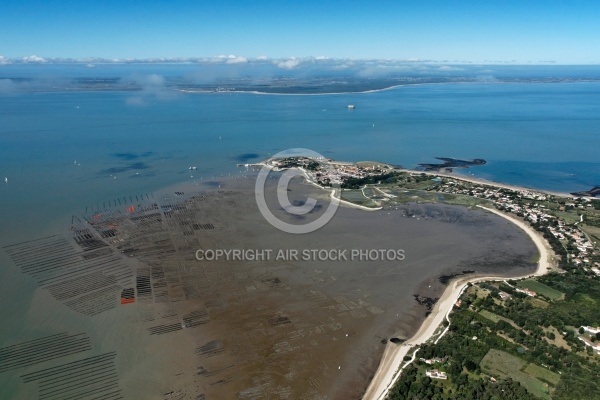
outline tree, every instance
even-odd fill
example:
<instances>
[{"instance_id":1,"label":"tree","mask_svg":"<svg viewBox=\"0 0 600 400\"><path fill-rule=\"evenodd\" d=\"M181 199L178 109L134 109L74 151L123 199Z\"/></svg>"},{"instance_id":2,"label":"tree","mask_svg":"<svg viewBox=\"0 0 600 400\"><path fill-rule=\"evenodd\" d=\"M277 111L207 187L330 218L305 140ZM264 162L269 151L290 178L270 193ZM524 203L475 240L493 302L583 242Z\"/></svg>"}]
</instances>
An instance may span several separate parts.
<instances>
[{"instance_id":1,"label":"tree","mask_svg":"<svg viewBox=\"0 0 600 400\"><path fill-rule=\"evenodd\" d=\"M466 360L464 364L464 367L469 371L473 371L477 369L477 364L471 360Z\"/></svg>"},{"instance_id":2,"label":"tree","mask_svg":"<svg viewBox=\"0 0 600 400\"><path fill-rule=\"evenodd\" d=\"M580 327L578 332L580 333L578 334L584 334L585 331L583 327Z\"/></svg>"}]
</instances>

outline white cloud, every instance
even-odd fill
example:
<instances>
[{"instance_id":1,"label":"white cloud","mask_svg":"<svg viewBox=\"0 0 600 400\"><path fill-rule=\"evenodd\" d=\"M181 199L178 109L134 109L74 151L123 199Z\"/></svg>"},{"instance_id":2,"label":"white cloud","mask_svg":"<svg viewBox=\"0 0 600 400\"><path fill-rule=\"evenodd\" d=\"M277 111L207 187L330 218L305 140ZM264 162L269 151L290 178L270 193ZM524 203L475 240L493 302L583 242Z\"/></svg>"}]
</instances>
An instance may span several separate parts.
<instances>
[{"instance_id":1,"label":"white cloud","mask_svg":"<svg viewBox=\"0 0 600 400\"><path fill-rule=\"evenodd\" d=\"M33 55L31 56L27 56L22 58L21 61L25 63L47 63L48 61L42 57L36 56L37 55Z\"/></svg>"},{"instance_id":2,"label":"white cloud","mask_svg":"<svg viewBox=\"0 0 600 400\"><path fill-rule=\"evenodd\" d=\"M147 75L134 75L131 79L142 88L134 95L126 99L127 105L140 106L146 105L148 101L157 101L173 100L178 95L173 90L167 87L165 78L163 76L156 74L151 74Z\"/></svg>"},{"instance_id":3,"label":"white cloud","mask_svg":"<svg viewBox=\"0 0 600 400\"><path fill-rule=\"evenodd\" d=\"M443 71L464 71L464 69L463 68L447 66L442 66L438 68L440 69L438 70Z\"/></svg>"},{"instance_id":4,"label":"white cloud","mask_svg":"<svg viewBox=\"0 0 600 400\"><path fill-rule=\"evenodd\" d=\"M230 56L228 60L225 62L228 64L232 64L247 63L248 61L249 60L245 57L241 56Z\"/></svg>"},{"instance_id":5,"label":"white cloud","mask_svg":"<svg viewBox=\"0 0 600 400\"><path fill-rule=\"evenodd\" d=\"M153 87L160 86L164 86L165 82L165 78L157 74L151 74L146 76L141 80L141 83L146 85L149 86L155 86Z\"/></svg>"},{"instance_id":6,"label":"white cloud","mask_svg":"<svg viewBox=\"0 0 600 400\"><path fill-rule=\"evenodd\" d=\"M284 69L292 69L296 67L302 63L303 62L299 59L295 58L291 58L289 59L284 61L280 61L276 63L277 67Z\"/></svg>"},{"instance_id":7,"label":"white cloud","mask_svg":"<svg viewBox=\"0 0 600 400\"><path fill-rule=\"evenodd\" d=\"M6 58L7 57L0 56L0 65L6 65L11 63L10 59Z\"/></svg>"},{"instance_id":8,"label":"white cloud","mask_svg":"<svg viewBox=\"0 0 600 400\"><path fill-rule=\"evenodd\" d=\"M268 57L266 55L262 55L260 56L259 56L255 59L259 61L264 61L268 60Z\"/></svg>"}]
</instances>

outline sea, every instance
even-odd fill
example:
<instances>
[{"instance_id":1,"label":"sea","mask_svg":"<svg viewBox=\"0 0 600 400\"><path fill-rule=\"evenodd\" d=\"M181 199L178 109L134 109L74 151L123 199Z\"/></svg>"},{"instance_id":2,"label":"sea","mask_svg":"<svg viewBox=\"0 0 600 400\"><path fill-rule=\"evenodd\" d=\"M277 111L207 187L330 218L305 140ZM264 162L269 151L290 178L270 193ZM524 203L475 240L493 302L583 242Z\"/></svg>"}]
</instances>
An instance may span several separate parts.
<instances>
[{"instance_id":1,"label":"sea","mask_svg":"<svg viewBox=\"0 0 600 400\"><path fill-rule=\"evenodd\" d=\"M305 94L271 94L232 91L208 92L176 90L164 84L164 72L147 65L111 70L111 75L134 76L145 83L140 90L73 90L59 80L53 82L51 90L20 90L16 67L4 74L4 83L0 85L0 247L62 232L69 226L72 216L103 207L115 199L146 195L179 183L192 184L243 174L247 163L257 162L279 152L294 148L308 148L332 159L348 161L374 160L410 168L436 161L435 157L487 160L487 164L460 171L464 175L502 183L556 192L582 192L600 184L600 81L456 82L406 85L363 93ZM25 317L37 286L22 276L4 253L0 257L0 291L4 298L0 344L9 342L28 327ZM20 301L7 303L6 296ZM52 77L61 70L55 66ZM178 71L169 68L172 77Z\"/></svg>"}]
</instances>

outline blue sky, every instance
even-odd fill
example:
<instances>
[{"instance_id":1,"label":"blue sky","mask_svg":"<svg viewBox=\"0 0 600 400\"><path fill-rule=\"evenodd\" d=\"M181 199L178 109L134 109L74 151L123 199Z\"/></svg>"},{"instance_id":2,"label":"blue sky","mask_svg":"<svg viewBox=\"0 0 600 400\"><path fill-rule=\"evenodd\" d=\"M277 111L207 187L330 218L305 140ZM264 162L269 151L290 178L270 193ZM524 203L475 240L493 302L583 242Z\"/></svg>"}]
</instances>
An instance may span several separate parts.
<instances>
[{"instance_id":1,"label":"blue sky","mask_svg":"<svg viewBox=\"0 0 600 400\"><path fill-rule=\"evenodd\" d=\"M262 56L273 58L323 56L334 58L373 59L415 59L451 62L481 62L510 61L521 63L553 61L564 64L579 64L600 63L600 1L511 0L379 1L311 1L229 1L225 0L205 1L68 0L62 1L3 0L0 15L0 56L15 58L33 55L52 57L152 58L157 57L209 57L232 54L252 58Z\"/></svg>"}]
</instances>

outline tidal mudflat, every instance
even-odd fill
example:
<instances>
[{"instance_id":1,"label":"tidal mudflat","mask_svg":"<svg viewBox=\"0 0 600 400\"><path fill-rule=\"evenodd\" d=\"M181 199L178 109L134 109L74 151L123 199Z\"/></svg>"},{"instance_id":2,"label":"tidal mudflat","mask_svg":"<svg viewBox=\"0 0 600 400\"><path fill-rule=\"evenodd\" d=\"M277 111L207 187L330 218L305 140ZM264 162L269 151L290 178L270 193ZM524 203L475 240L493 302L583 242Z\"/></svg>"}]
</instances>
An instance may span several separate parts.
<instances>
[{"instance_id":1,"label":"tidal mudflat","mask_svg":"<svg viewBox=\"0 0 600 400\"><path fill-rule=\"evenodd\" d=\"M424 204L388 205L379 212L340 207L328 225L307 235L286 234L272 227L258 211L254 196L254 179L239 179L166 189L162 193L114 200L73 219L68 233L4 247L15 268L38 285L25 324L37 326L35 331L20 336L17 331L1 351L10 351L17 345L27 353L36 346L54 357L32 358L25 364L0 362L0 379L13 379L12 393L48 393L48 385L38 383L43 376L59 380L64 369L82 362L92 371L109 371L104 375L75 375L63 386L57 381L50 386L64 394L79 394L85 387L108 398L205 399L230 398L252 399L325 398L338 399L360 398L376 368L386 343L392 338L406 338L414 333L451 277L460 274L522 275L535 269L538 251L525 233L505 220L485 212L457 206ZM295 179L287 192L292 203L302 203L308 195L319 200L315 216L326 206L328 193ZM291 216L271 202L274 215L299 224L315 215ZM211 257L211 250L244 250L244 261L231 256ZM371 250L402 251L403 256L351 255ZM77 344L77 351L67 352L64 340ZM261 254L255 261L247 258Z\"/></svg>"}]
</instances>

